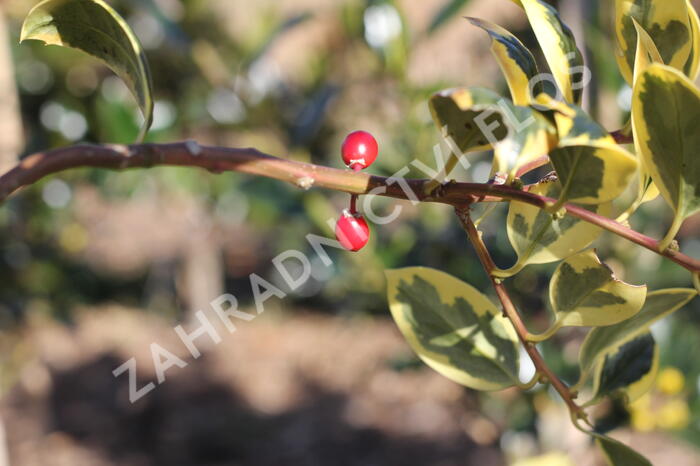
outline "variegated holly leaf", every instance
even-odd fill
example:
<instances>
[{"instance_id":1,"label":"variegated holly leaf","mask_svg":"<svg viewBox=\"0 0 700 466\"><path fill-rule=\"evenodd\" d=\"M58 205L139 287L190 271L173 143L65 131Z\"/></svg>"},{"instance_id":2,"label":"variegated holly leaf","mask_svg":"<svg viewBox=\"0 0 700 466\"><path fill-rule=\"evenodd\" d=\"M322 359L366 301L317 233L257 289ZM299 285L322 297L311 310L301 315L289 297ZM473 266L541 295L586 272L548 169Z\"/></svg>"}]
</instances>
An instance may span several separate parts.
<instances>
[{"instance_id":1,"label":"variegated holly leaf","mask_svg":"<svg viewBox=\"0 0 700 466\"><path fill-rule=\"evenodd\" d=\"M483 88L459 88L442 91L431 98L430 105L436 125L441 129L443 136L452 142L453 150L461 152L453 155L446 165L445 171L447 175L457 164L456 158L471 151L484 150L492 146L494 150L494 172L513 174L522 166L548 152L554 142L554 128L548 120L538 112L529 107L518 106L494 92Z\"/></svg>"},{"instance_id":2,"label":"variegated holly leaf","mask_svg":"<svg viewBox=\"0 0 700 466\"><path fill-rule=\"evenodd\" d=\"M700 134L697 130L697 122L700 117L700 90L682 73L668 66L660 64L652 64L641 73L634 86L632 112L634 136L645 167L664 198L675 211L674 223L665 241L667 245L680 227L684 219L700 210L700 157L697 157L696 148L700 142Z\"/></svg>"},{"instance_id":3,"label":"variegated holly leaf","mask_svg":"<svg viewBox=\"0 0 700 466\"><path fill-rule=\"evenodd\" d=\"M649 34L638 24L636 20L632 19L635 28L637 33L637 46L635 63L634 68L634 80L636 81L640 74L645 70L653 63L663 63L663 60L657 48ZM651 174L645 166L643 158L639 157L638 160L640 164L638 193L639 205L656 199L661 194L651 178ZM634 141L636 154L642 153L639 147L639 141ZM634 122L630 119L630 126L633 132Z\"/></svg>"},{"instance_id":4,"label":"variegated holly leaf","mask_svg":"<svg viewBox=\"0 0 700 466\"><path fill-rule=\"evenodd\" d=\"M78 49L102 61L122 79L135 97L144 116L145 121L139 139L143 139L152 122L153 114L153 105L151 77L146 56L137 38L126 22L115 10L102 0L44 0L33 8L25 19L21 34L21 41L30 40L39 40L48 45L56 45Z\"/></svg>"},{"instance_id":5,"label":"variegated holly leaf","mask_svg":"<svg viewBox=\"0 0 700 466\"><path fill-rule=\"evenodd\" d=\"M640 454L618 441L607 436L589 431L589 435L595 438L596 443L603 453L609 466L652 466L651 462Z\"/></svg>"},{"instance_id":6,"label":"variegated holly leaf","mask_svg":"<svg viewBox=\"0 0 700 466\"><path fill-rule=\"evenodd\" d=\"M430 268L414 267L387 271L388 295L392 316L411 347L426 364L446 377L465 386L479 390L498 390L518 384L519 360L519 347L517 335L511 324L488 298L471 286L445 273Z\"/></svg>"},{"instance_id":7,"label":"variegated holly leaf","mask_svg":"<svg viewBox=\"0 0 700 466\"><path fill-rule=\"evenodd\" d=\"M617 56L618 62L622 75L629 84L633 83L634 62L636 57L637 34L632 19L636 20L644 30L648 32L663 58L663 62L679 70L683 70L691 54L692 42L692 31L687 0L616 0L616 35L618 47L620 52Z\"/></svg>"},{"instance_id":8,"label":"variegated holly leaf","mask_svg":"<svg viewBox=\"0 0 700 466\"><path fill-rule=\"evenodd\" d=\"M579 104L583 94L582 75L584 67L582 54L576 45L574 35L567 25L560 18L555 8L543 0L521 0L520 2L525 11L531 26L541 47L554 78L564 98L569 102Z\"/></svg>"},{"instance_id":9,"label":"variegated holly leaf","mask_svg":"<svg viewBox=\"0 0 700 466\"><path fill-rule=\"evenodd\" d=\"M559 147L550 152L550 159L561 181L563 187L561 200L586 204L596 204L612 201L621 195L627 188L635 177L638 167L637 159L622 147L603 144L590 144L588 145Z\"/></svg>"},{"instance_id":10,"label":"variegated holly leaf","mask_svg":"<svg viewBox=\"0 0 700 466\"><path fill-rule=\"evenodd\" d=\"M634 80L650 65L653 63L664 63L661 55L652 38L635 19L631 19L637 34L637 46L634 65Z\"/></svg>"},{"instance_id":11,"label":"variegated holly leaf","mask_svg":"<svg viewBox=\"0 0 700 466\"><path fill-rule=\"evenodd\" d=\"M615 143L614 138L578 106L561 102L539 95L535 105L555 121L559 145L548 154L563 187L560 202L568 201L586 204L598 204L614 200L628 187L637 174L638 162L636 157Z\"/></svg>"},{"instance_id":12,"label":"variegated holly leaf","mask_svg":"<svg viewBox=\"0 0 700 466\"><path fill-rule=\"evenodd\" d=\"M691 78L691 80L696 80L700 71L700 19L697 12L692 4L690 0L686 0L688 8L692 45L690 55L683 70L685 74Z\"/></svg>"},{"instance_id":13,"label":"variegated holly leaf","mask_svg":"<svg viewBox=\"0 0 700 466\"><path fill-rule=\"evenodd\" d=\"M578 106L566 103L558 103L556 107L551 110L556 124L558 139L558 145L561 147L572 147L586 145L615 145L614 138L582 109Z\"/></svg>"},{"instance_id":14,"label":"variegated holly leaf","mask_svg":"<svg viewBox=\"0 0 700 466\"><path fill-rule=\"evenodd\" d=\"M514 105L528 106L532 99L532 94L537 95L543 91L542 82L535 79L539 73L535 60L530 50L525 47L519 39L502 27L484 20L467 17L470 22L486 31L491 39L491 50L497 61L506 79Z\"/></svg>"},{"instance_id":15,"label":"variegated holly leaf","mask_svg":"<svg viewBox=\"0 0 700 466\"><path fill-rule=\"evenodd\" d=\"M550 299L556 318L556 326L604 326L616 324L630 318L640 311L646 298L647 286L634 286L616 279L610 269L600 261L593 250L580 253L569 258L556 269L550 282Z\"/></svg>"},{"instance_id":16,"label":"variegated holly leaf","mask_svg":"<svg viewBox=\"0 0 700 466\"><path fill-rule=\"evenodd\" d=\"M531 205L513 201L510 205L507 220L507 231L510 242L518 256L518 263L515 267L516 271L528 264L541 264L559 261L584 249L596 240L602 231L600 228L570 216L564 216L558 219L541 209ZM561 193L561 184L553 176L543 180L530 188L530 192L550 198L559 198ZM612 204L608 202L590 207L592 211L606 217L612 214Z\"/></svg>"},{"instance_id":17,"label":"variegated holly leaf","mask_svg":"<svg viewBox=\"0 0 700 466\"><path fill-rule=\"evenodd\" d=\"M598 327L591 330L586 337L579 351L579 363L581 374L577 386L583 385L587 377L596 366L601 363L604 357L622 345L647 332L653 324L681 308L691 301L698 293L693 289L668 289L651 292L647 295L644 305L641 311L631 318L612 326Z\"/></svg>"},{"instance_id":18,"label":"variegated holly leaf","mask_svg":"<svg viewBox=\"0 0 700 466\"><path fill-rule=\"evenodd\" d=\"M592 402L598 401L607 396L625 395L627 402L631 403L647 392L652 386L658 371L659 358L658 347L651 333L646 333L628 342L624 343L607 354L595 377L594 388L595 395Z\"/></svg>"}]
</instances>

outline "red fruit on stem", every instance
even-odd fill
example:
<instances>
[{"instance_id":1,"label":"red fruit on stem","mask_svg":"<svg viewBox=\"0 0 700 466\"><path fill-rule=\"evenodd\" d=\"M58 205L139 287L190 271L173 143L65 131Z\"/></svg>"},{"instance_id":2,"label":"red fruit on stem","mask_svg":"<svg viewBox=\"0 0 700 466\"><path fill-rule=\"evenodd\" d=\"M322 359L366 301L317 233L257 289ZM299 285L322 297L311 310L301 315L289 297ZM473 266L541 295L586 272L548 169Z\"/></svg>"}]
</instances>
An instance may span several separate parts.
<instances>
[{"instance_id":1,"label":"red fruit on stem","mask_svg":"<svg viewBox=\"0 0 700 466\"><path fill-rule=\"evenodd\" d=\"M350 168L356 171L369 167L375 161L378 154L378 144L376 140L370 133L363 131L355 131L348 135L342 145L342 157L345 164Z\"/></svg>"},{"instance_id":2,"label":"red fruit on stem","mask_svg":"<svg viewBox=\"0 0 700 466\"><path fill-rule=\"evenodd\" d=\"M345 249L354 252L361 250L368 242L370 234L368 225L364 218L359 214L351 214L348 210L344 210L336 225L335 232L336 238Z\"/></svg>"}]
</instances>

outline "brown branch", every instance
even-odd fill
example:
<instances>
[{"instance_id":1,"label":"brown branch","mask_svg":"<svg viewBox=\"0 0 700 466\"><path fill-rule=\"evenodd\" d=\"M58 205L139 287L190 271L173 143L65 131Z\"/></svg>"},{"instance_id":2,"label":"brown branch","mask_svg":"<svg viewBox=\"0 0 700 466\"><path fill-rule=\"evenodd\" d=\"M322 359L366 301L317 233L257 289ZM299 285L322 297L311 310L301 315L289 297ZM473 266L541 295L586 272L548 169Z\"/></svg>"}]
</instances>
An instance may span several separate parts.
<instances>
[{"instance_id":1,"label":"brown branch","mask_svg":"<svg viewBox=\"0 0 700 466\"><path fill-rule=\"evenodd\" d=\"M632 135L627 135L623 129L619 129L621 130L617 130L610 133L613 138L614 138L616 143L619 144L631 144L635 141Z\"/></svg>"},{"instance_id":2,"label":"brown branch","mask_svg":"<svg viewBox=\"0 0 700 466\"><path fill-rule=\"evenodd\" d=\"M463 203L464 195L458 190L450 188L450 194L426 196L423 189L428 180L397 180L344 170L304 163L272 156L251 148L227 148L202 146L192 141L167 144L115 145L78 145L34 154L26 157L14 168L0 177L0 203L4 202L9 196L21 188L32 184L49 175L73 168L92 167L118 170L159 166L199 167L216 174L228 171L233 171L276 179L290 183L302 189L318 187L355 194L368 194L379 187L379 195L402 199L409 199L408 192L413 192L418 200L426 202ZM490 199L484 191L485 200L497 201L501 198Z\"/></svg>"},{"instance_id":3,"label":"brown branch","mask_svg":"<svg viewBox=\"0 0 700 466\"><path fill-rule=\"evenodd\" d=\"M526 351L530 357L537 371L546 378L546 382L550 383L567 405L574 419L586 419L585 411L575 403L575 397L569 389L549 367L538 350L535 344L528 340L529 333L519 313L515 307L503 283L492 275L496 267L482 238L470 216L470 211L468 207L455 209L460 222L476 251L480 261L490 280L502 305L505 317L509 319Z\"/></svg>"},{"instance_id":4,"label":"brown branch","mask_svg":"<svg viewBox=\"0 0 700 466\"><path fill-rule=\"evenodd\" d=\"M25 158L14 168L0 177L0 203L22 187L28 186L49 175L69 169L83 167L95 167L113 169L143 168L157 166L176 166L199 167L215 173L234 171L281 180L304 189L319 187L356 194L374 194L401 199L411 199L423 202L435 202L458 206L475 199L481 202L499 202L505 200L521 202L541 208L550 208L557 200L503 185L449 182L427 195L425 187L431 180L410 180L387 178L282 159L249 148L244 149L201 146L192 141L169 144L147 144L127 146L117 145L80 145L34 154ZM659 242L612 220L589 211L573 204L565 204L567 214L597 226L664 256L692 272L700 273L700 262L671 248L659 253Z\"/></svg>"}]
</instances>

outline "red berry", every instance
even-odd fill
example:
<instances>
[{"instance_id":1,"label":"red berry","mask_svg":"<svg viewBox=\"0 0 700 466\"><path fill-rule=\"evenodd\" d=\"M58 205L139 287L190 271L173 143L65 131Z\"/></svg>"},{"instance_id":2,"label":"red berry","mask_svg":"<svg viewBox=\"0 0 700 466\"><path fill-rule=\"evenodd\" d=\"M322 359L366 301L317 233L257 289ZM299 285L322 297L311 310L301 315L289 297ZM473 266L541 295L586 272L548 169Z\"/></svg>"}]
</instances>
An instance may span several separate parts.
<instances>
[{"instance_id":1,"label":"red berry","mask_svg":"<svg viewBox=\"0 0 700 466\"><path fill-rule=\"evenodd\" d=\"M336 238L344 248L350 251L356 252L362 249L367 243L369 239L370 233L368 225L364 218L359 214L351 214L348 210L344 210L342 215L336 225L335 232Z\"/></svg>"},{"instance_id":2,"label":"red berry","mask_svg":"<svg viewBox=\"0 0 700 466\"><path fill-rule=\"evenodd\" d=\"M342 145L342 157L345 164L350 168L356 171L369 167L375 161L378 154L378 144L376 140L370 133L363 131L355 131L348 135Z\"/></svg>"}]
</instances>

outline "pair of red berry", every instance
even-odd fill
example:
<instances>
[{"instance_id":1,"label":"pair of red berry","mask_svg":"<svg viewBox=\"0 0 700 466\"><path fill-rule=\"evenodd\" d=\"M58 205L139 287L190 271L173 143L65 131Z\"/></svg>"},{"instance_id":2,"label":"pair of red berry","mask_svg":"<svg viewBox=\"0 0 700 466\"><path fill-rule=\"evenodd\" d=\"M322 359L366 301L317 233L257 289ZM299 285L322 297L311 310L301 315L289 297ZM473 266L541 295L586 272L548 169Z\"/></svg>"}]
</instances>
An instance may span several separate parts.
<instances>
[{"instance_id":1,"label":"pair of red berry","mask_svg":"<svg viewBox=\"0 0 700 466\"><path fill-rule=\"evenodd\" d=\"M369 227L362 215L356 211L356 195L352 195L349 209L344 210L336 225L335 234L337 239L345 249L355 252L360 250L368 243L370 234ZM375 161L378 154L378 143L370 133L363 131L355 131L347 136L341 147L342 158L347 167L357 172L368 167Z\"/></svg>"}]
</instances>

